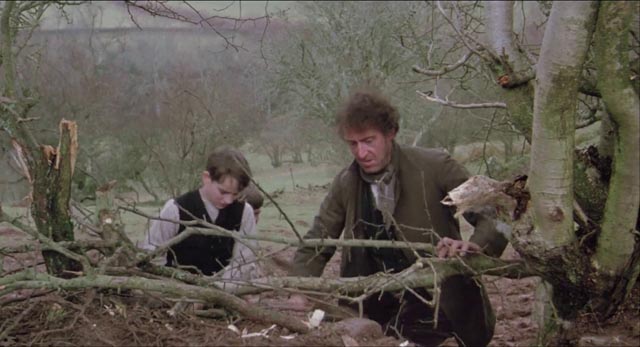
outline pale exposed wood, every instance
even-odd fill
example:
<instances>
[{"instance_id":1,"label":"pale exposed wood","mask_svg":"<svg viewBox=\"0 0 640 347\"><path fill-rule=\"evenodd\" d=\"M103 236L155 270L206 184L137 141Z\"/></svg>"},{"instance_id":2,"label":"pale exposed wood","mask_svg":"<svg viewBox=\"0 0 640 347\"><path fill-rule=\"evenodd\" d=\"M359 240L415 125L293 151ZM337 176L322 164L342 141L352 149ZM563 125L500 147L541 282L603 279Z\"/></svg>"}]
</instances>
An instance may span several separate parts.
<instances>
[{"instance_id":1,"label":"pale exposed wood","mask_svg":"<svg viewBox=\"0 0 640 347\"><path fill-rule=\"evenodd\" d=\"M69 144L68 153L64 154L69 156L69 161L70 165L71 175L73 175L74 170L77 157L78 146L77 133L77 125L75 121L70 121L63 119L59 122L60 142L57 148L56 153L60 154L60 151L64 135L65 136L69 136ZM59 170L61 155L57 155L56 158L55 168Z\"/></svg>"}]
</instances>

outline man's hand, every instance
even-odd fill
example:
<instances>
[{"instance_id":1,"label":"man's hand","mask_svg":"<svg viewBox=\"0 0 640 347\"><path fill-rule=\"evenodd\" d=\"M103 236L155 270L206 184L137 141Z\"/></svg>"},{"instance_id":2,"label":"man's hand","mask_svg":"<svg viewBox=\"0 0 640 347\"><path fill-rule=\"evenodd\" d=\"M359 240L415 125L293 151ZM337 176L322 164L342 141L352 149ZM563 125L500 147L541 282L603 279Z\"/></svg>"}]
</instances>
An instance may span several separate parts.
<instances>
[{"instance_id":1,"label":"man's hand","mask_svg":"<svg viewBox=\"0 0 640 347\"><path fill-rule=\"evenodd\" d=\"M478 253L482 250L478 245L472 242L452 239L447 237L443 237L438 243L436 247L436 251L438 258L446 258L453 257L457 255L463 256L469 253Z\"/></svg>"}]
</instances>

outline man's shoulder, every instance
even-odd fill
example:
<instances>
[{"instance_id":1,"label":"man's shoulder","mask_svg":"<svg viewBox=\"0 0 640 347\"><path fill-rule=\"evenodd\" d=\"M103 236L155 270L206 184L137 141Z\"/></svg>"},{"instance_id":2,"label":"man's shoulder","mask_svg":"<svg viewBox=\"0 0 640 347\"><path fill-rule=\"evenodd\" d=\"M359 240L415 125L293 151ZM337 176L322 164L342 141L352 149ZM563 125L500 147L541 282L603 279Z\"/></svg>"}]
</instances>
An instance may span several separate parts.
<instances>
[{"instance_id":1,"label":"man's shoulder","mask_svg":"<svg viewBox=\"0 0 640 347\"><path fill-rule=\"evenodd\" d=\"M413 146L402 146L401 144L400 149L401 153L412 163L419 163L430 164L441 163L451 158L450 154L445 149L441 148L428 148Z\"/></svg>"},{"instance_id":2,"label":"man's shoulder","mask_svg":"<svg viewBox=\"0 0 640 347\"><path fill-rule=\"evenodd\" d=\"M358 177L358 173L357 168L353 163L343 168L334 178L333 186L337 185L342 187L347 186L354 184Z\"/></svg>"}]
</instances>

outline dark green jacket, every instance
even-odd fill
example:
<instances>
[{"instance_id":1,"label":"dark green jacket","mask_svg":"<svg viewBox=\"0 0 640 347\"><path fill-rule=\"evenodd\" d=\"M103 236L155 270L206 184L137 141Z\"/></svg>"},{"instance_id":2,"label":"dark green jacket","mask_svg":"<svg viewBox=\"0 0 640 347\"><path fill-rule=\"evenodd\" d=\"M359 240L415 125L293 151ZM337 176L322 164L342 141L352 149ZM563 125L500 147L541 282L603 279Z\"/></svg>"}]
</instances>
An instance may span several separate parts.
<instances>
[{"instance_id":1,"label":"dark green jacket","mask_svg":"<svg viewBox=\"0 0 640 347\"><path fill-rule=\"evenodd\" d=\"M396 205L393 217L408 241L437 243L440 237L461 239L459 225L450 208L440 203L449 191L461 184L469 177L468 172L445 152L440 150L401 146L394 143L392 162L397 171L395 191ZM485 345L492 339L495 319L483 286L474 280L457 275L441 283L441 308L453 325L454 331L466 345ZM360 176L358 167L355 162L336 176L306 238L338 238L344 233L344 239L365 238L358 211L360 192L365 183ZM291 274L297 276L320 276L327 262L335 252L335 248L326 247L318 252L313 247L297 249ZM506 239L495 230L495 221L481 216L475 219L475 228L470 240L482 247L487 254L499 257L506 245ZM366 276L375 271L364 248L354 247L344 247L342 255L341 277ZM416 258L409 250L404 250L405 255L412 261Z\"/></svg>"}]
</instances>

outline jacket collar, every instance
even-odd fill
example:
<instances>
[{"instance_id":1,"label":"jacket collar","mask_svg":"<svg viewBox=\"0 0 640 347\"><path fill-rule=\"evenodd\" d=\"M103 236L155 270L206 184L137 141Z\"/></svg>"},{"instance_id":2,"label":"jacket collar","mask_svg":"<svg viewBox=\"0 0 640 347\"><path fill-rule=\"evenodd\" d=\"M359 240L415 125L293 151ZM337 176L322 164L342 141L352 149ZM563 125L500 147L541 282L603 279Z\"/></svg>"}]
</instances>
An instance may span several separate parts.
<instances>
[{"instance_id":1,"label":"jacket collar","mask_svg":"<svg viewBox=\"0 0 640 347\"><path fill-rule=\"evenodd\" d=\"M401 168L406 161L400 145L394 140L392 144L392 149L391 160L389 164L385 169L384 172L390 172L391 174L384 178L390 180L395 175L395 183L394 187L395 199L396 206L401 194ZM364 174L355 159L354 159L349 167L349 170L363 181L367 183L372 183L373 181L372 177L366 177L370 175Z\"/></svg>"}]
</instances>

